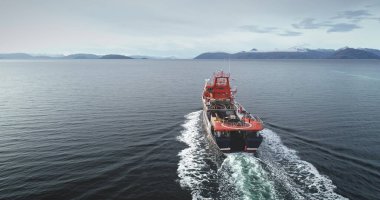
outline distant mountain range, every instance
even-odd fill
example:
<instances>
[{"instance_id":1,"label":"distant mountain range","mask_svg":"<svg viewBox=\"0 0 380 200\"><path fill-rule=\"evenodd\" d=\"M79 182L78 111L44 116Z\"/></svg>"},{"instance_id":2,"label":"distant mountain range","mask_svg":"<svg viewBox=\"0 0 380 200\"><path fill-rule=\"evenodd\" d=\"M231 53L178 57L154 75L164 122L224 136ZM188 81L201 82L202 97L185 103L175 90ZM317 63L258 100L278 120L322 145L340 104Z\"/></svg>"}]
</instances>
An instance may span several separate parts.
<instances>
[{"instance_id":1,"label":"distant mountain range","mask_svg":"<svg viewBox=\"0 0 380 200\"><path fill-rule=\"evenodd\" d=\"M346 47L337 50L331 49L303 49L299 48L281 51L278 50L262 52L254 48L249 51L244 51L236 53L216 52L209 52L203 53L195 57L194 59L380 59L380 49L358 48L350 48ZM0 59L176 59L176 57L157 57L138 55L127 56L118 54L101 55L80 53L81 54L61 55L34 55L23 53L8 53L6 54L0 54Z\"/></svg>"},{"instance_id":2,"label":"distant mountain range","mask_svg":"<svg viewBox=\"0 0 380 200\"><path fill-rule=\"evenodd\" d=\"M73 54L65 56L66 55L56 55L52 56L46 55L32 55L24 53L10 53L6 54L0 54L0 59L162 59L159 57L139 56L128 56L116 54L101 55L89 54ZM168 59L170 58L166 58L164 59Z\"/></svg>"},{"instance_id":3,"label":"distant mountain range","mask_svg":"<svg viewBox=\"0 0 380 200\"><path fill-rule=\"evenodd\" d=\"M254 49L248 52L244 51L236 53L216 52L211 52L203 53L195 57L194 59L380 59L380 50L376 49L361 48L359 49L345 47L337 50L331 49L296 49L288 51L277 51L261 52Z\"/></svg>"}]
</instances>

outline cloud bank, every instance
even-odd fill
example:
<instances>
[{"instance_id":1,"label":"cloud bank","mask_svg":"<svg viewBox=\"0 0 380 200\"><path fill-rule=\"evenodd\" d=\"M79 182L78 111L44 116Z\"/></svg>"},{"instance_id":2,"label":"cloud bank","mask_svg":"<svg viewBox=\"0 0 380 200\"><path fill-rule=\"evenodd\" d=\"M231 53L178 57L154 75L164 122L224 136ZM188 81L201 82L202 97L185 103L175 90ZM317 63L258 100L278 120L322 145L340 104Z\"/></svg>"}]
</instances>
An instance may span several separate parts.
<instances>
[{"instance_id":1,"label":"cloud bank","mask_svg":"<svg viewBox=\"0 0 380 200\"><path fill-rule=\"evenodd\" d=\"M380 34L380 4L375 0L362 1L346 0L343 5L341 0L323 0L319 1L287 0L280 1L274 0L263 1L255 0L244 0L236 2L224 0L214 1L189 0L179 1L172 0L152 1L145 0L137 1L106 0L88 1L69 0L65 1L37 0L33 1L23 0L2 0L0 4L0 29L1 33L0 42L0 53L13 52L22 52L42 54L68 54L82 52L101 54L108 54L112 53L130 55L145 54L143 55L190 57L206 51L227 51L231 52L255 48L262 50L284 49L306 43L312 48L338 48L345 46L379 48L379 44L375 42Z\"/></svg>"}]
</instances>

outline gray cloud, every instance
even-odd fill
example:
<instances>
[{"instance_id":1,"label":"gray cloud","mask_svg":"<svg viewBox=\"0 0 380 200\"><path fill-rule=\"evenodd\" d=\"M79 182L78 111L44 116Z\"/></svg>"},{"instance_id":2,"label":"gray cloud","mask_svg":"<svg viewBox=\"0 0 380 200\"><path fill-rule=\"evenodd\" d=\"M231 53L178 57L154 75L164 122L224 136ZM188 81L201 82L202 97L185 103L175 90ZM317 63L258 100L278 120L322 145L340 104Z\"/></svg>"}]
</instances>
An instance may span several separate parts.
<instances>
[{"instance_id":1,"label":"gray cloud","mask_svg":"<svg viewBox=\"0 0 380 200\"><path fill-rule=\"evenodd\" d=\"M261 27L254 25L244 25L246 26L242 26L238 27L242 30L257 33L266 33L275 34L281 36L298 36L303 34L300 32L295 31L283 30L279 28L275 27Z\"/></svg>"},{"instance_id":2,"label":"gray cloud","mask_svg":"<svg viewBox=\"0 0 380 200\"><path fill-rule=\"evenodd\" d=\"M380 18L372 14L367 10L362 9L360 10L349 10L341 12L336 15L331 17L329 21L320 22L313 18L306 18L301 21L297 23L292 24L292 27L296 29L327 29L327 33L340 32L349 32L361 28L358 23L364 20L374 20L380 22Z\"/></svg>"},{"instance_id":3,"label":"gray cloud","mask_svg":"<svg viewBox=\"0 0 380 200\"><path fill-rule=\"evenodd\" d=\"M352 23L333 23L332 21L320 22L316 22L316 20L312 18L307 18L296 24L292 24L293 27L297 29L326 29L327 27L327 33L340 32L346 32L353 31L353 30L361 28L361 27L356 24ZM350 17L357 16L362 16L357 13L358 14L352 14L352 16Z\"/></svg>"},{"instance_id":4,"label":"gray cloud","mask_svg":"<svg viewBox=\"0 0 380 200\"><path fill-rule=\"evenodd\" d=\"M277 35L284 36L298 36L303 34L301 32L291 31L286 31L282 33L280 33Z\"/></svg>"},{"instance_id":5,"label":"gray cloud","mask_svg":"<svg viewBox=\"0 0 380 200\"><path fill-rule=\"evenodd\" d=\"M380 3L375 3L366 5L364 6L367 8L379 7L380 5Z\"/></svg>"},{"instance_id":6,"label":"gray cloud","mask_svg":"<svg viewBox=\"0 0 380 200\"><path fill-rule=\"evenodd\" d=\"M366 10L353 10L351 11L346 11L338 14L335 18L341 18L354 19L363 17L372 16L372 14L371 14Z\"/></svg>"},{"instance_id":7,"label":"gray cloud","mask_svg":"<svg viewBox=\"0 0 380 200\"><path fill-rule=\"evenodd\" d=\"M370 14L368 10L348 10L350 11L345 11L340 13L336 16L332 17L332 19L346 19L351 20L355 22L358 22L365 19L371 19L369 18L373 15L371 14Z\"/></svg>"},{"instance_id":8,"label":"gray cloud","mask_svg":"<svg viewBox=\"0 0 380 200\"><path fill-rule=\"evenodd\" d=\"M347 32L351 31L355 29L359 29L360 27L358 25L354 24L338 23L340 24L333 24L328 26L330 27L327 31L328 33L333 32Z\"/></svg>"},{"instance_id":9,"label":"gray cloud","mask_svg":"<svg viewBox=\"0 0 380 200\"><path fill-rule=\"evenodd\" d=\"M251 32L260 33L271 33L277 30L279 28L273 27L259 27L255 25L247 25L239 27L243 30Z\"/></svg>"},{"instance_id":10,"label":"gray cloud","mask_svg":"<svg viewBox=\"0 0 380 200\"><path fill-rule=\"evenodd\" d=\"M314 18L307 18L303 19L301 22L294 24L292 24L293 27L299 29L318 29L326 25L323 23L316 23Z\"/></svg>"}]
</instances>

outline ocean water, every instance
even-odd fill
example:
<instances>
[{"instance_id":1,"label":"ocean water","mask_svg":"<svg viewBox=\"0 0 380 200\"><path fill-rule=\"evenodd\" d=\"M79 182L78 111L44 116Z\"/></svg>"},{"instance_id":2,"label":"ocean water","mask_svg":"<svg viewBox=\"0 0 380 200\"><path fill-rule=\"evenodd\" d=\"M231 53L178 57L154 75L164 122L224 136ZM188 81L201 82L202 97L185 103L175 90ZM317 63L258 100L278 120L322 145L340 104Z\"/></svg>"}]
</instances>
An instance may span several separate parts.
<instances>
[{"instance_id":1,"label":"ocean water","mask_svg":"<svg viewBox=\"0 0 380 200\"><path fill-rule=\"evenodd\" d=\"M237 99L249 111L262 117L266 127L262 132L265 139L256 155L240 153L218 156L205 139L200 120L201 106L200 97L205 79L218 69L229 70L228 63L222 60L43 60L39 61L0 61L0 199L92 199L315 199L380 199L380 60L235 60L230 62L233 84L238 87Z\"/></svg>"}]
</instances>

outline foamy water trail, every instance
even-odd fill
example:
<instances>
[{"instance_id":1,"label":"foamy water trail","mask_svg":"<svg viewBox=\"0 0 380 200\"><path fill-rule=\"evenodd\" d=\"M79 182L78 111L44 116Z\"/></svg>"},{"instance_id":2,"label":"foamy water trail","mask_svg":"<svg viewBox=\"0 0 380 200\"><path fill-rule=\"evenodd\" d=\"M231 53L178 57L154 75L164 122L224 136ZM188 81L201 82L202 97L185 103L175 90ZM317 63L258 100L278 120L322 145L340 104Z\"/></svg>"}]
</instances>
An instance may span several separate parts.
<instances>
[{"instance_id":1,"label":"foamy water trail","mask_svg":"<svg viewBox=\"0 0 380 200\"><path fill-rule=\"evenodd\" d=\"M201 111L196 111L186 115L186 122L182 125L184 129L178 139L183 142L188 146L178 154L180 158L177 171L181 187L190 191L194 199L260 199L347 199L334 192L335 187L332 182L328 177L321 175L313 165L300 159L297 155L295 151L283 145L279 136L274 132L266 128L261 132L265 135L265 139L259 150L259 158L254 157L252 154L242 153L238 153L228 154L221 165L218 170L217 164L214 159L215 155L208 143L205 137L200 120Z\"/></svg>"},{"instance_id":2,"label":"foamy water trail","mask_svg":"<svg viewBox=\"0 0 380 200\"><path fill-rule=\"evenodd\" d=\"M289 148L284 145L278 135L270 129L264 129L262 132L265 138L263 143L260 148L259 155L260 159L265 163L271 175L281 187L283 191L277 191L283 193L283 195L291 195L293 199L348 199L334 192L336 187L328 177L320 174L316 168L310 163L300 159L295 150Z\"/></svg>"},{"instance_id":3,"label":"foamy water trail","mask_svg":"<svg viewBox=\"0 0 380 200\"><path fill-rule=\"evenodd\" d=\"M251 199L260 200L271 200L278 199L274 188L273 183L269 178L267 173L262 167L258 159L254 157L250 154L242 153L232 153L234 154L229 154L218 171L219 177L219 189L220 199L236 199L253 200Z\"/></svg>"},{"instance_id":4,"label":"foamy water trail","mask_svg":"<svg viewBox=\"0 0 380 200\"><path fill-rule=\"evenodd\" d=\"M275 199L275 192L271 182L267 178L267 174L256 158L249 154L229 154L218 170L214 157L216 156L210 148L202 131L202 126L200 122L200 115L201 111L197 111L186 115L186 122L182 125L184 129L178 139L189 146L178 154L180 158L177 170L181 187L185 188L190 190L192 195L193 199Z\"/></svg>"},{"instance_id":5,"label":"foamy water trail","mask_svg":"<svg viewBox=\"0 0 380 200\"><path fill-rule=\"evenodd\" d=\"M201 133L200 115L201 111L197 111L189 114L185 116L187 121L182 125L184 129L178 139L188 145L188 148L184 149L178 154L180 158L177 170L181 187L189 189L194 199L199 199L213 196L208 192L208 188L207 183L216 180L216 171L207 163L210 163L209 157L206 146L206 142L204 137Z\"/></svg>"}]
</instances>

